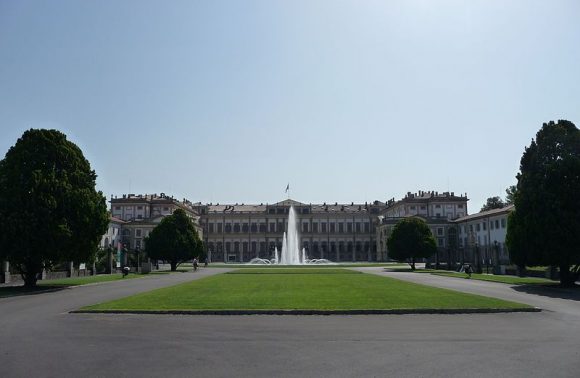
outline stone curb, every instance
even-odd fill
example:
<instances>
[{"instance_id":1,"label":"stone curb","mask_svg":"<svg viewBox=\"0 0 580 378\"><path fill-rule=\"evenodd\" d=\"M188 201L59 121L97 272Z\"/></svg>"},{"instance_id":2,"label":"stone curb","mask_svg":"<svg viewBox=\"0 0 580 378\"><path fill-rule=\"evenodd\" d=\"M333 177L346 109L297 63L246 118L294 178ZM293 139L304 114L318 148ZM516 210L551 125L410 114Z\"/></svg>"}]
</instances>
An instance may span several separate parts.
<instances>
[{"instance_id":1,"label":"stone curb","mask_svg":"<svg viewBox=\"0 0 580 378\"><path fill-rule=\"evenodd\" d=\"M478 309L419 309L361 310L153 310L149 311L141 310L75 310L68 312L75 314L136 314L159 315L232 315L236 316L243 315L393 315L416 314L487 314L504 313L527 312L541 312L542 310L536 307L525 308L503 309L498 308Z\"/></svg>"}]
</instances>

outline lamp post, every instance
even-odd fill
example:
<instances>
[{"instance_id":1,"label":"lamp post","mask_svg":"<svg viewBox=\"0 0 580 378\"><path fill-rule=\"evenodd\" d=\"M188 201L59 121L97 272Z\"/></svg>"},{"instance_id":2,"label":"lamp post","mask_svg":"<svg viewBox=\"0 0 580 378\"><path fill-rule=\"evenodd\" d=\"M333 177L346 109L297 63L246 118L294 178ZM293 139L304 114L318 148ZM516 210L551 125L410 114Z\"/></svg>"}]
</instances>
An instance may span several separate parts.
<instances>
[{"instance_id":1,"label":"lamp post","mask_svg":"<svg viewBox=\"0 0 580 378\"><path fill-rule=\"evenodd\" d=\"M485 256L486 269L486 273L489 274L489 270L490 260L491 260L489 254L489 248L487 244L486 247L485 251L486 257Z\"/></svg>"},{"instance_id":2,"label":"lamp post","mask_svg":"<svg viewBox=\"0 0 580 378\"><path fill-rule=\"evenodd\" d=\"M113 272L113 245L111 242L108 247L108 252L109 268L109 274L112 274Z\"/></svg>"},{"instance_id":3,"label":"lamp post","mask_svg":"<svg viewBox=\"0 0 580 378\"><path fill-rule=\"evenodd\" d=\"M140 246L136 246L136 249L135 249L137 256L137 273L141 273L140 258Z\"/></svg>"},{"instance_id":4,"label":"lamp post","mask_svg":"<svg viewBox=\"0 0 580 378\"><path fill-rule=\"evenodd\" d=\"M482 263L479 248L479 244L477 241L475 244L475 251L476 269L476 273L481 274L482 272Z\"/></svg>"},{"instance_id":5,"label":"lamp post","mask_svg":"<svg viewBox=\"0 0 580 378\"><path fill-rule=\"evenodd\" d=\"M499 256L499 244L497 240L495 240L494 243L494 271L493 273L497 275L500 275L501 273L501 268Z\"/></svg>"}]
</instances>

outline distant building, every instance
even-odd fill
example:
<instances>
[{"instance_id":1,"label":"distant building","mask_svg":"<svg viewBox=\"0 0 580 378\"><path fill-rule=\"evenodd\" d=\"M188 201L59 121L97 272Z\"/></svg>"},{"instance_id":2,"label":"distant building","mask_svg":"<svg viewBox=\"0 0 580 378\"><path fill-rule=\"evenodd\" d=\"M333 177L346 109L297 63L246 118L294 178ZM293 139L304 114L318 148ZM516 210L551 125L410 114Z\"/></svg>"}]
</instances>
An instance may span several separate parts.
<instances>
[{"instance_id":1,"label":"distant building","mask_svg":"<svg viewBox=\"0 0 580 378\"><path fill-rule=\"evenodd\" d=\"M149 234L161 221L164 217L172 214L177 209L182 209L192 220L198 232L200 238L203 238L203 231L199 224L200 217L196 210L195 205L187 199L180 201L162 193L160 194L147 194L143 195L129 194L118 197L111 196L111 213L113 218L121 221L120 226L120 240L128 250L141 250L145 248L144 240Z\"/></svg>"},{"instance_id":2,"label":"distant building","mask_svg":"<svg viewBox=\"0 0 580 378\"><path fill-rule=\"evenodd\" d=\"M397 201L393 199L387 201L386 207L377 218L376 235L377 260L382 261L389 260L387 244L387 240L390 235L395 224L400 220L407 217L418 217L425 220L436 240L439 253L434 259L442 261L453 261L457 253L457 240L458 232L457 227L453 220L463 217L467 214L467 195L456 196L454 192L447 192L441 193L433 191L420 191L416 193L408 192L404 198Z\"/></svg>"},{"instance_id":3,"label":"distant building","mask_svg":"<svg viewBox=\"0 0 580 378\"><path fill-rule=\"evenodd\" d=\"M111 216L110 219L108 228L106 233L103 235L99 244L99 248L103 249L110 248L117 249L118 245L121 241L121 229L123 225L128 223L120 219Z\"/></svg>"},{"instance_id":4,"label":"distant building","mask_svg":"<svg viewBox=\"0 0 580 378\"><path fill-rule=\"evenodd\" d=\"M498 260L500 264L505 265L509 263L509 256L505 241L507 233L508 216L514 209L513 204L503 208L480 212L457 219L453 222L458 226L458 244L461 251L466 255L468 260L474 261L476 259L480 260L484 264L492 264Z\"/></svg>"},{"instance_id":5,"label":"distant building","mask_svg":"<svg viewBox=\"0 0 580 378\"><path fill-rule=\"evenodd\" d=\"M436 218L410 215L406 217L416 217L425 221L434 237L437 245L438 255L434 256L431 260L435 261L456 261L458 252L457 243L457 226L452 222L444 218ZM403 218L380 218L376 227L377 257L378 261L387 261L390 259L387 245L387 241L391 234L394 226Z\"/></svg>"},{"instance_id":6,"label":"distant building","mask_svg":"<svg viewBox=\"0 0 580 378\"><path fill-rule=\"evenodd\" d=\"M301 244L305 250L308 258L324 258L334 261L376 261L375 219L386 208L383 202L339 204L340 203L306 204L289 199L273 204L211 204L194 206L201 217L200 221L204 231L204 241L210 257L212 261L238 262L246 262L256 257L269 259L273 258L275 248L281 251L283 234L286 230L290 206L294 206L298 219Z\"/></svg>"}]
</instances>

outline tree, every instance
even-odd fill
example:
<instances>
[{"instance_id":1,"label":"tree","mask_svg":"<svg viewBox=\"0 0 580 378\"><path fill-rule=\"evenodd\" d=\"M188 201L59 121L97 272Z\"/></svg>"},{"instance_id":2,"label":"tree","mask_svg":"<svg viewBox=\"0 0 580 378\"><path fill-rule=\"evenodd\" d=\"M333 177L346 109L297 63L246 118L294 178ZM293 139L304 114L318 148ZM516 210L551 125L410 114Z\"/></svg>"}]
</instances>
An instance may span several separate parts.
<instances>
[{"instance_id":1,"label":"tree","mask_svg":"<svg viewBox=\"0 0 580 378\"><path fill-rule=\"evenodd\" d=\"M510 185L506 190L506 195L505 200L504 202L506 206L514 204L514 202L516 191L516 185Z\"/></svg>"},{"instance_id":2,"label":"tree","mask_svg":"<svg viewBox=\"0 0 580 378\"><path fill-rule=\"evenodd\" d=\"M159 225L154 228L145 240L145 250L149 257L153 259L170 261L171 271L175 271L180 264L196 257L204 258L204 254L203 245L200 239L192 221L182 209L177 209L173 214L162 219Z\"/></svg>"},{"instance_id":3,"label":"tree","mask_svg":"<svg viewBox=\"0 0 580 378\"><path fill-rule=\"evenodd\" d=\"M106 232L109 220L104 196L95 190L96 175L78 147L66 139L66 135L56 130L30 129L22 135L0 163L0 259L7 259L22 276L26 287L32 287L36 285L38 275L45 269L49 269L56 264L68 261L81 262L91 261L102 234Z\"/></svg>"},{"instance_id":4,"label":"tree","mask_svg":"<svg viewBox=\"0 0 580 378\"><path fill-rule=\"evenodd\" d=\"M387 241L388 252L390 257L399 261L407 261L413 270L415 270L415 260L418 258L428 258L438 251L437 250L435 239L425 221L419 218L412 217L400 220L394 227Z\"/></svg>"},{"instance_id":5,"label":"tree","mask_svg":"<svg viewBox=\"0 0 580 378\"><path fill-rule=\"evenodd\" d=\"M497 196L493 197L487 198L486 204L483 205L480 211L486 211L494 209L500 209L504 207L505 207L505 203L503 201L499 196Z\"/></svg>"},{"instance_id":6,"label":"tree","mask_svg":"<svg viewBox=\"0 0 580 378\"><path fill-rule=\"evenodd\" d=\"M561 286L573 286L578 277L580 268L580 195L580 132L572 122L561 120L556 123L552 121L542 127L521 158L520 171L517 176L518 181L515 193L515 211L510 215L506 240L512 261L521 267L542 265L559 266Z\"/></svg>"}]
</instances>

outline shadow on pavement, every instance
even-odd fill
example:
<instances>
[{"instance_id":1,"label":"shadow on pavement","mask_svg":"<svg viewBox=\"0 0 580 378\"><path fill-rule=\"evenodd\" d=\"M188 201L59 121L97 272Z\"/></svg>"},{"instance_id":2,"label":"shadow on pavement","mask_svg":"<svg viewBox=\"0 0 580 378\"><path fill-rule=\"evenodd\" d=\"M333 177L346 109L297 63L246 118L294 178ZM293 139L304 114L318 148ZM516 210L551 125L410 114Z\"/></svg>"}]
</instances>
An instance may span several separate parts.
<instances>
[{"instance_id":1,"label":"shadow on pavement","mask_svg":"<svg viewBox=\"0 0 580 378\"><path fill-rule=\"evenodd\" d=\"M26 288L23 286L10 286L0 287L0 298L12 297L16 296L37 295L51 292L60 291L70 287L66 285L52 286L40 286L33 288Z\"/></svg>"},{"instance_id":2,"label":"shadow on pavement","mask_svg":"<svg viewBox=\"0 0 580 378\"><path fill-rule=\"evenodd\" d=\"M564 288L554 285L540 285L534 284L532 285L521 285L512 288L519 292L521 292L554 298L566 299L571 300L580 301L580 285L573 288Z\"/></svg>"}]
</instances>

